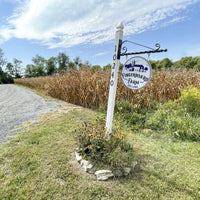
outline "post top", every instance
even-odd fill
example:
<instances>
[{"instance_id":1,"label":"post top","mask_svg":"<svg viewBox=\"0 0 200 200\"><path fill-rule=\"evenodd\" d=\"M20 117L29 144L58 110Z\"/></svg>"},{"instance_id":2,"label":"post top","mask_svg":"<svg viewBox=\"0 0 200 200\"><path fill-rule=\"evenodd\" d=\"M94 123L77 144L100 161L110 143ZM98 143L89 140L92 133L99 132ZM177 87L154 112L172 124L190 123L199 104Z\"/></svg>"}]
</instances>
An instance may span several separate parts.
<instances>
[{"instance_id":1,"label":"post top","mask_svg":"<svg viewBox=\"0 0 200 200\"><path fill-rule=\"evenodd\" d=\"M119 29L123 30L124 28L124 26L122 22L121 22L117 25L116 29L119 30Z\"/></svg>"}]
</instances>

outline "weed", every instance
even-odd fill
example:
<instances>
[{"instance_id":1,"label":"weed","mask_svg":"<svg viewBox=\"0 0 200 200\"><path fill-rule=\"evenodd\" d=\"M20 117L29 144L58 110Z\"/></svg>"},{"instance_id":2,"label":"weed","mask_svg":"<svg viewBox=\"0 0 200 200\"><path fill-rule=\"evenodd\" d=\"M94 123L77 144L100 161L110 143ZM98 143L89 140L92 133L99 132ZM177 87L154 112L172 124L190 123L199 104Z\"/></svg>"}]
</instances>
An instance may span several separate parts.
<instances>
[{"instance_id":1,"label":"weed","mask_svg":"<svg viewBox=\"0 0 200 200\"><path fill-rule=\"evenodd\" d=\"M159 105L158 108L153 114L149 115L145 125L146 128L150 128L160 132L161 133L167 133L172 135L183 140L187 139L188 140L196 141L200 141L200 118L198 118L194 117L183 108L176 102L171 102L163 105Z\"/></svg>"},{"instance_id":2,"label":"weed","mask_svg":"<svg viewBox=\"0 0 200 200\"><path fill-rule=\"evenodd\" d=\"M181 106L182 107L186 109L187 111L188 112L194 116L198 117L199 115L200 117L200 89L197 89L199 88L192 86L190 86L186 88L181 91L181 97L179 98L179 102Z\"/></svg>"},{"instance_id":3,"label":"weed","mask_svg":"<svg viewBox=\"0 0 200 200\"><path fill-rule=\"evenodd\" d=\"M132 146L128 143L126 138L127 132L120 130L119 122L116 122L113 128L112 134L111 134L109 140L106 135L105 120L100 119L96 121L96 122L92 124L84 123L82 128L79 130L77 130L77 134L79 153L96 165L100 165L104 164L106 166L110 166L111 169L115 171L119 169L123 171L124 167L132 166L131 165L134 160L135 151Z\"/></svg>"},{"instance_id":4,"label":"weed","mask_svg":"<svg viewBox=\"0 0 200 200\"><path fill-rule=\"evenodd\" d=\"M132 105L128 100L123 100L123 99L120 101L116 101L115 109L116 117L120 118L118 119L122 119L127 123L128 123L132 130L138 130L145 127L144 126L145 122L147 113L151 112L152 109L142 108L137 104Z\"/></svg>"}]
</instances>

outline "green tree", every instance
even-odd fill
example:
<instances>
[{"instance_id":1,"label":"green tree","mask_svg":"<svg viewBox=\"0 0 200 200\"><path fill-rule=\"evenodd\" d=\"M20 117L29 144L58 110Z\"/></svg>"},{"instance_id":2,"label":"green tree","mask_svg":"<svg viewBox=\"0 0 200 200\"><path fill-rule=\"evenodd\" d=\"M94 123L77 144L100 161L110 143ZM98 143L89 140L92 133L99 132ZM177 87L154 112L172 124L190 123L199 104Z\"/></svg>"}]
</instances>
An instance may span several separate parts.
<instances>
[{"instance_id":1,"label":"green tree","mask_svg":"<svg viewBox=\"0 0 200 200\"><path fill-rule=\"evenodd\" d=\"M162 65L162 64L160 60L156 61L156 69L159 70L164 67Z\"/></svg>"},{"instance_id":2,"label":"green tree","mask_svg":"<svg viewBox=\"0 0 200 200\"><path fill-rule=\"evenodd\" d=\"M14 73L14 78L21 78L22 77L21 72L22 74L21 70L22 66L21 67L22 61L15 58L13 59Z\"/></svg>"},{"instance_id":3,"label":"green tree","mask_svg":"<svg viewBox=\"0 0 200 200\"><path fill-rule=\"evenodd\" d=\"M92 68L93 72L94 71L102 70L101 66L99 65L93 65Z\"/></svg>"},{"instance_id":4,"label":"green tree","mask_svg":"<svg viewBox=\"0 0 200 200\"><path fill-rule=\"evenodd\" d=\"M69 60L69 56L67 56L64 52L60 52L57 58L58 64L58 69L59 73L63 71L66 71L68 67Z\"/></svg>"},{"instance_id":5,"label":"green tree","mask_svg":"<svg viewBox=\"0 0 200 200\"><path fill-rule=\"evenodd\" d=\"M168 58L164 58L164 59L160 61L160 65L164 68L171 68L173 64L171 60Z\"/></svg>"},{"instance_id":6,"label":"green tree","mask_svg":"<svg viewBox=\"0 0 200 200\"><path fill-rule=\"evenodd\" d=\"M13 77L15 76L14 68L13 64L9 62L8 64L7 62L6 68L9 74Z\"/></svg>"},{"instance_id":7,"label":"green tree","mask_svg":"<svg viewBox=\"0 0 200 200\"><path fill-rule=\"evenodd\" d=\"M191 57L184 57L180 60L179 64L180 62L181 67L192 68L195 66L197 61L190 56Z\"/></svg>"},{"instance_id":8,"label":"green tree","mask_svg":"<svg viewBox=\"0 0 200 200\"><path fill-rule=\"evenodd\" d=\"M84 68L83 67L87 69L89 69L93 66L88 62L90 61L85 61L83 65L80 67Z\"/></svg>"},{"instance_id":9,"label":"green tree","mask_svg":"<svg viewBox=\"0 0 200 200\"><path fill-rule=\"evenodd\" d=\"M57 58L55 57L51 57L47 60L46 65L46 71L47 75L51 75L57 72L57 65L56 67L57 63Z\"/></svg>"},{"instance_id":10,"label":"green tree","mask_svg":"<svg viewBox=\"0 0 200 200\"><path fill-rule=\"evenodd\" d=\"M40 66L42 65L38 66L37 66L35 70L36 72L36 77L43 76L47 75L46 74L44 66Z\"/></svg>"},{"instance_id":11,"label":"green tree","mask_svg":"<svg viewBox=\"0 0 200 200\"><path fill-rule=\"evenodd\" d=\"M13 77L14 78L21 78L22 76L22 65L21 67L22 61L19 60L15 58L13 60L13 64L9 62L8 64L7 62L6 69L9 75Z\"/></svg>"},{"instance_id":12,"label":"green tree","mask_svg":"<svg viewBox=\"0 0 200 200\"><path fill-rule=\"evenodd\" d=\"M122 70L124 65L123 63L122 65L121 61L119 65L119 70Z\"/></svg>"},{"instance_id":13,"label":"green tree","mask_svg":"<svg viewBox=\"0 0 200 200\"><path fill-rule=\"evenodd\" d=\"M156 69L157 67L156 62L157 64L157 62L153 60L149 60L149 62L151 65L152 69Z\"/></svg>"},{"instance_id":14,"label":"green tree","mask_svg":"<svg viewBox=\"0 0 200 200\"><path fill-rule=\"evenodd\" d=\"M78 68L82 66L82 62L79 56L77 56L74 60L75 67Z\"/></svg>"},{"instance_id":15,"label":"green tree","mask_svg":"<svg viewBox=\"0 0 200 200\"><path fill-rule=\"evenodd\" d=\"M46 66L45 68L47 62L45 58L37 54L36 56L32 58L32 60L34 64L35 65L31 66L32 73L31 73L33 77L45 76L46 74L45 70Z\"/></svg>"},{"instance_id":16,"label":"green tree","mask_svg":"<svg viewBox=\"0 0 200 200\"><path fill-rule=\"evenodd\" d=\"M194 69L198 70L199 72L200 70L200 57L195 58L197 59L195 66L194 64Z\"/></svg>"},{"instance_id":17,"label":"green tree","mask_svg":"<svg viewBox=\"0 0 200 200\"><path fill-rule=\"evenodd\" d=\"M4 72L2 68L0 66L0 84L3 84L14 83L14 81L12 77L12 75L11 77L8 73Z\"/></svg>"},{"instance_id":18,"label":"green tree","mask_svg":"<svg viewBox=\"0 0 200 200\"><path fill-rule=\"evenodd\" d=\"M3 82L3 75L4 73L0 65L0 84L4 83Z\"/></svg>"},{"instance_id":19,"label":"green tree","mask_svg":"<svg viewBox=\"0 0 200 200\"><path fill-rule=\"evenodd\" d=\"M12 83L14 82L12 77L7 73L3 71L3 67L5 66L7 62L5 58L4 59L4 54L2 49L0 47L0 84Z\"/></svg>"},{"instance_id":20,"label":"green tree","mask_svg":"<svg viewBox=\"0 0 200 200\"><path fill-rule=\"evenodd\" d=\"M33 68L36 67L32 64L28 64L27 66L26 64L25 75L26 78L32 77L35 77L35 73L34 75Z\"/></svg>"},{"instance_id":21,"label":"green tree","mask_svg":"<svg viewBox=\"0 0 200 200\"><path fill-rule=\"evenodd\" d=\"M176 68L180 68L181 67L180 60L173 62L173 67Z\"/></svg>"},{"instance_id":22,"label":"green tree","mask_svg":"<svg viewBox=\"0 0 200 200\"><path fill-rule=\"evenodd\" d=\"M103 70L106 71L106 70L110 70L112 65L110 64L106 64L108 65L103 66Z\"/></svg>"},{"instance_id":23,"label":"green tree","mask_svg":"<svg viewBox=\"0 0 200 200\"><path fill-rule=\"evenodd\" d=\"M0 68L0 74L3 74L3 71L1 67Z\"/></svg>"},{"instance_id":24,"label":"green tree","mask_svg":"<svg viewBox=\"0 0 200 200\"><path fill-rule=\"evenodd\" d=\"M7 62L5 58L4 59L4 54L2 49L0 47L0 66L2 69L3 71L4 64L5 66Z\"/></svg>"},{"instance_id":25,"label":"green tree","mask_svg":"<svg viewBox=\"0 0 200 200\"><path fill-rule=\"evenodd\" d=\"M70 61L68 64L68 68L71 69L76 69L76 68L74 63Z\"/></svg>"},{"instance_id":26,"label":"green tree","mask_svg":"<svg viewBox=\"0 0 200 200\"><path fill-rule=\"evenodd\" d=\"M29 78L30 77L34 77L45 76L46 74L43 66L36 66L32 64L27 64L29 65L26 65L25 73L25 77Z\"/></svg>"},{"instance_id":27,"label":"green tree","mask_svg":"<svg viewBox=\"0 0 200 200\"><path fill-rule=\"evenodd\" d=\"M46 63L46 62L45 58L37 54L36 53L35 57L32 58L32 62L33 62L35 66L41 66L45 67Z\"/></svg>"}]
</instances>

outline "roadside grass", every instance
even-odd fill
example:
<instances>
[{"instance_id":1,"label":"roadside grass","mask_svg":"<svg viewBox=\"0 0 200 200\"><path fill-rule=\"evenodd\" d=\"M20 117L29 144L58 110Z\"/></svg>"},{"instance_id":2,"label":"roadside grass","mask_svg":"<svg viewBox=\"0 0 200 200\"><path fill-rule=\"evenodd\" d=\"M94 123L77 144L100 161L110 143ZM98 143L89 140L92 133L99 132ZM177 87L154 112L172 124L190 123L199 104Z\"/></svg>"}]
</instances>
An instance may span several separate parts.
<instances>
[{"instance_id":1,"label":"roadside grass","mask_svg":"<svg viewBox=\"0 0 200 200\"><path fill-rule=\"evenodd\" d=\"M122 127L129 132L128 141L138 150L135 160L139 161L134 172L127 177L115 178L106 182L99 182L94 175L86 174L76 161L74 153L77 143L74 134L74 130L80 127L84 121L91 122L97 117L98 113L94 111L68 104L67 104L53 113L43 114L33 126L28 123L24 124L24 130L16 135L13 139L6 143L0 145L0 199L15 199L13 200L32 199L36 200L45 199L114 199L177 199L200 199L200 142L181 141L168 134L160 134L156 132L142 130L130 131L130 127Z\"/></svg>"}]
</instances>

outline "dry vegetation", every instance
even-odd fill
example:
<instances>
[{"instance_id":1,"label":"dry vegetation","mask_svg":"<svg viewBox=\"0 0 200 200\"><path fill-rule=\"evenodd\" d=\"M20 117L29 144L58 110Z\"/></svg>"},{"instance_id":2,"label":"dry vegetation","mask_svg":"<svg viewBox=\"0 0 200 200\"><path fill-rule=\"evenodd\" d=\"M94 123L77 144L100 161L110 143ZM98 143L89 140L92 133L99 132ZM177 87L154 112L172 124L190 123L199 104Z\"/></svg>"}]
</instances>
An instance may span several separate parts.
<instances>
[{"instance_id":1,"label":"dry vegetation","mask_svg":"<svg viewBox=\"0 0 200 200\"><path fill-rule=\"evenodd\" d=\"M127 120L128 125L124 123L120 130L127 132L127 143L134 147L135 153L133 157L138 163L133 173L126 177L116 178L105 183L96 181L95 177L85 174L74 160L74 153L77 143L74 129L79 130L83 122L93 123L97 113L84 108L62 108L52 113L45 114L36 126L28 126L11 141L0 146L0 191L0 199L99 199L196 199L200 199L200 170L199 166L200 160L200 120L199 116L200 73L193 71L163 71L153 71L152 78L148 85L139 91L133 91L125 87L119 77L117 100L125 99L129 101L120 101L118 108L120 119ZM97 71L83 70L47 77L23 79L16 79L15 83L46 91L52 96L76 104L88 107L107 104L110 76L110 71ZM148 107L155 102L164 103L148 109L136 109L140 106ZM178 101L165 103L166 101L178 99ZM199 88L191 87L186 88L189 84ZM99 115L99 120L105 115ZM129 102L133 103L133 110ZM85 131L90 137L90 132ZM91 132L95 131L92 126ZM121 146L118 151L122 152Z\"/></svg>"},{"instance_id":2,"label":"dry vegetation","mask_svg":"<svg viewBox=\"0 0 200 200\"><path fill-rule=\"evenodd\" d=\"M30 88L46 90L51 96L65 101L71 103L79 105L86 107L97 107L101 105L106 105L108 97L110 75L110 71L103 71L101 70L94 72L91 70L78 70L71 72L67 72L61 75L57 75L46 77L15 79L15 83L18 84L30 87ZM117 100L126 99L131 103L140 106L144 107L149 107L154 102L165 102L176 99L180 96L180 90L190 85L198 87L200 86L200 74L199 72L184 70L175 71L167 70L163 70L159 71L153 71L153 74L151 80L147 86L140 90L134 91L126 88L122 82L121 78L118 79Z\"/></svg>"}]
</instances>

